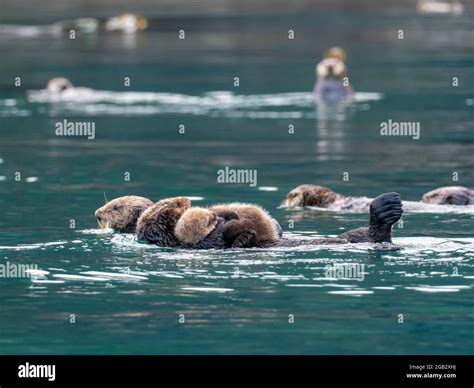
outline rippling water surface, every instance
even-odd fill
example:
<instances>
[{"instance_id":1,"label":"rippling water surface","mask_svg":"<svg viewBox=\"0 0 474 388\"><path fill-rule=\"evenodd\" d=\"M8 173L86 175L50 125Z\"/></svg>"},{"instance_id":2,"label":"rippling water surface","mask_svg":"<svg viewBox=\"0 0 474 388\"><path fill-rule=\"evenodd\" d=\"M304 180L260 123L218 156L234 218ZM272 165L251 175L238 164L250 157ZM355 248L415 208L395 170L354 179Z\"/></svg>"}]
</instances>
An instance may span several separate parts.
<instances>
[{"instance_id":1,"label":"rippling water surface","mask_svg":"<svg viewBox=\"0 0 474 388\"><path fill-rule=\"evenodd\" d=\"M402 227L394 228L396 250L366 244L285 250L178 251L147 246L130 235L96 229L93 213L108 198L132 193L155 199L178 195L194 196L194 204L205 205L226 201L256 202L268 209L281 224L288 237L332 236L367 223L366 214L346 214L318 209L290 210L279 207L288 190L301 183L319 183L345 194L372 197L387 191L398 191L405 200L419 201L423 193L438 186L453 185L453 172L460 177L454 184L474 187L473 103L474 83L472 12L458 17L419 17L409 8L397 14L378 12L331 13L326 11L294 15L187 18L165 24L133 38L107 34L72 40L45 35L13 37L0 31L0 51L5 53L0 69L0 263L36 265L26 278L2 278L0 284L0 354L44 354L287 354L473 354L474 258L473 209L448 207L404 215ZM350 79L357 93L352 104L331 109L313 104L314 65L327 47L336 44L346 47ZM387 119L421 122L421 139L379 136L379 124ZM216 184L216 171L225 167L258 169L258 186ZM95 139L55 137L56 121L94 121L96 130ZM79 86L93 89L54 100L41 91L48 79L63 75ZM326 276L326 266L345 263L364 265L360 278L333 278ZM186 29L188 38L180 42L176 37L178 27ZM296 40L287 40L288 29L296 30ZM14 77L22 77L22 87L13 87ZM460 87L451 87L453 76L460 77ZM131 87L123 87L123 77L131 77ZM399 28L406 32L403 40L396 39ZM233 87L234 77L239 77L240 87Z\"/></svg>"}]
</instances>

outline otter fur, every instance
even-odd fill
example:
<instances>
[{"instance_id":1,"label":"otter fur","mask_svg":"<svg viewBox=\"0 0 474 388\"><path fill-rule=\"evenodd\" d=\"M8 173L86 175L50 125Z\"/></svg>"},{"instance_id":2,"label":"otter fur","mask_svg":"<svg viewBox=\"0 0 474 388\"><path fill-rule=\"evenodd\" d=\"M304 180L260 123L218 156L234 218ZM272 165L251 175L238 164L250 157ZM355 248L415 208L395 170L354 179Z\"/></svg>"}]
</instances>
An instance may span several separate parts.
<instances>
[{"instance_id":1,"label":"otter fur","mask_svg":"<svg viewBox=\"0 0 474 388\"><path fill-rule=\"evenodd\" d=\"M187 234L185 222L177 227L181 218L191 207L191 200L182 197L170 198L160 201L145 211L140 217L137 223L137 235L142 240L163 247L174 247L200 249L222 249L232 247L292 247L309 245L338 244L356 242L391 242L391 227L401 216L403 212L400 197L397 193L387 193L376 198L371 202L370 211L369 226L364 228L358 228L343 234L335 238L300 240L282 238L279 228L268 214L262 209L257 207L261 211L256 211L252 205L239 204L217 205L207 210L215 213L217 217L211 216L205 211L199 210L193 215L205 214L205 222L197 222L197 231ZM181 238L185 237L186 241L182 241L175 235L176 231ZM238 219L234 217L233 212L238 214ZM226 218L219 216L219 211ZM258 218L263 225L257 223ZM262 232L260 237L256 231ZM252 210L246 208L252 206ZM256 213L258 217L254 218Z\"/></svg>"},{"instance_id":2,"label":"otter fur","mask_svg":"<svg viewBox=\"0 0 474 388\"><path fill-rule=\"evenodd\" d=\"M153 205L152 201L144 197L130 195L132 196L125 196L114 199L108 202L103 206L99 208L94 212L97 219L99 227L104 228L110 228L125 233L131 233L135 232L137 221L140 216L145 210Z\"/></svg>"},{"instance_id":3,"label":"otter fur","mask_svg":"<svg viewBox=\"0 0 474 388\"><path fill-rule=\"evenodd\" d=\"M317 80L313 90L314 96L317 101L332 102L336 102L349 99L353 93L351 86L348 83L347 72L347 68L344 62L346 57L344 50L338 47L334 47L326 51L323 60L320 61L316 67L316 76Z\"/></svg>"},{"instance_id":4,"label":"otter fur","mask_svg":"<svg viewBox=\"0 0 474 388\"><path fill-rule=\"evenodd\" d=\"M312 206L331 209L340 211L367 212L369 211L372 199L367 197L357 197L345 196L334 192L328 188L322 186L309 184L302 184L293 189L288 193L284 202L284 207L301 207ZM436 204L441 205L448 204L460 206L474 204L474 190L459 186L453 186L449 187L440 187L423 195L422 202L409 201L404 202L405 210L412 211L418 211L423 210L423 204Z\"/></svg>"},{"instance_id":5,"label":"otter fur","mask_svg":"<svg viewBox=\"0 0 474 388\"><path fill-rule=\"evenodd\" d=\"M424 194L422 198L422 203L437 204L448 204L461 206L468 205L474 205L474 190L465 187L459 186L446 186L431 191Z\"/></svg>"},{"instance_id":6,"label":"otter fur","mask_svg":"<svg viewBox=\"0 0 474 388\"><path fill-rule=\"evenodd\" d=\"M256 205L236 203L232 203L213 206L207 209L201 208L191 208L185 211L176 225L175 230L175 235L181 242L189 244L196 244L204 240L217 226L219 217L223 218L227 215L225 224L222 229L222 235L227 247L238 248L264 246L276 241L279 239L281 229L278 224L264 209Z\"/></svg>"}]
</instances>

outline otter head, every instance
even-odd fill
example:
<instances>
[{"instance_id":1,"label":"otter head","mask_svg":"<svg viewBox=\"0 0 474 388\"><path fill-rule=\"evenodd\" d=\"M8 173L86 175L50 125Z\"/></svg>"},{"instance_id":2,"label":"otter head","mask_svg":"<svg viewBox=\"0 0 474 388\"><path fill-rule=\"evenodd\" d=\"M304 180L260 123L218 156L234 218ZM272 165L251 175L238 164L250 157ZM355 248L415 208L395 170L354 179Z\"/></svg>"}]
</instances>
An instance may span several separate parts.
<instances>
[{"instance_id":1,"label":"otter head","mask_svg":"<svg viewBox=\"0 0 474 388\"><path fill-rule=\"evenodd\" d=\"M138 220L136 229L138 238L152 244L164 247L175 247L179 245L179 241L175 238L174 231L177 223L185 211L191 207L191 202L188 198L182 197L176 197L162 200L156 203L145 211L143 213Z\"/></svg>"},{"instance_id":2,"label":"otter head","mask_svg":"<svg viewBox=\"0 0 474 388\"><path fill-rule=\"evenodd\" d=\"M205 239L216 227L218 222L218 218L217 214L207 209L196 207L192 207L185 211L177 223L174 230L175 235L182 243L195 244Z\"/></svg>"},{"instance_id":3,"label":"otter head","mask_svg":"<svg viewBox=\"0 0 474 388\"><path fill-rule=\"evenodd\" d=\"M285 206L290 207L300 207L309 206L326 207L331 204L336 200L343 197L327 188L322 186L307 184L303 184L290 191L287 195L285 202Z\"/></svg>"},{"instance_id":4,"label":"otter head","mask_svg":"<svg viewBox=\"0 0 474 388\"><path fill-rule=\"evenodd\" d=\"M324 53L324 59L329 58L335 58L343 62L345 62L346 58L346 55L345 50L339 47L333 47L329 49Z\"/></svg>"},{"instance_id":5,"label":"otter head","mask_svg":"<svg viewBox=\"0 0 474 388\"><path fill-rule=\"evenodd\" d=\"M110 201L103 206L96 210L95 215L97 219L99 227L104 228L111 228L118 231L126 233L131 233L135 232L137 221L141 214L148 208L153 205L152 201L146 198L138 196L123 196Z\"/></svg>"},{"instance_id":6,"label":"otter head","mask_svg":"<svg viewBox=\"0 0 474 388\"><path fill-rule=\"evenodd\" d=\"M58 94L66 90L73 89L73 85L72 84L68 79L64 78L54 78L49 81L47 86L47 90L49 94Z\"/></svg>"},{"instance_id":7,"label":"otter head","mask_svg":"<svg viewBox=\"0 0 474 388\"><path fill-rule=\"evenodd\" d=\"M457 186L452 186L448 187L443 187L436 189L424 194L422 198L422 202L426 203L435 204L444 204L461 205L465 205L474 204L474 190L469 189L465 187Z\"/></svg>"},{"instance_id":8,"label":"otter head","mask_svg":"<svg viewBox=\"0 0 474 388\"><path fill-rule=\"evenodd\" d=\"M121 31L125 33L132 34L138 31L144 30L148 27L148 23L147 19L142 16L137 15L130 13L126 13L124 14L110 18L106 21L105 26L106 30L113 31Z\"/></svg>"},{"instance_id":9,"label":"otter head","mask_svg":"<svg viewBox=\"0 0 474 388\"><path fill-rule=\"evenodd\" d=\"M319 63L316 68L316 76L319 81L331 80L335 80L342 81L347 74L347 70L344 62L339 59L335 58L326 58Z\"/></svg>"}]
</instances>

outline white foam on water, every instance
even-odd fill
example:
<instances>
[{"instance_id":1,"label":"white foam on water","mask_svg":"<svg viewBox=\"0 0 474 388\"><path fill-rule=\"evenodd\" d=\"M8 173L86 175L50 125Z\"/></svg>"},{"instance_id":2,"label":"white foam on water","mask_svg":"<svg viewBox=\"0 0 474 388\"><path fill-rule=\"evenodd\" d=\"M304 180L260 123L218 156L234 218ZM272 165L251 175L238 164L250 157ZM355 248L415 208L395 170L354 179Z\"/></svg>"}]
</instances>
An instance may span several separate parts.
<instances>
[{"instance_id":1,"label":"white foam on water","mask_svg":"<svg viewBox=\"0 0 474 388\"><path fill-rule=\"evenodd\" d=\"M51 273L49 272L44 270L32 269L27 269L25 272L29 274L30 276L39 277L43 277Z\"/></svg>"},{"instance_id":2,"label":"white foam on water","mask_svg":"<svg viewBox=\"0 0 474 388\"><path fill-rule=\"evenodd\" d=\"M405 289L413 290L421 292L430 293L439 293L454 292L458 292L461 290L458 288L445 288L437 286L427 286L425 287L405 287Z\"/></svg>"},{"instance_id":3,"label":"white foam on water","mask_svg":"<svg viewBox=\"0 0 474 388\"><path fill-rule=\"evenodd\" d=\"M162 277L169 278L175 278L180 279L185 277L179 274L173 273L172 273L165 271L149 271L148 274Z\"/></svg>"},{"instance_id":4,"label":"white foam on water","mask_svg":"<svg viewBox=\"0 0 474 388\"><path fill-rule=\"evenodd\" d=\"M39 243L29 244L19 244L15 246L0 246L0 250L19 250L17 251L28 250L40 249L42 248L52 246L61 246L67 243L67 241L60 241L56 242Z\"/></svg>"},{"instance_id":5,"label":"white foam on water","mask_svg":"<svg viewBox=\"0 0 474 388\"><path fill-rule=\"evenodd\" d=\"M110 228L100 228L96 229L92 229L78 230L77 232L84 234L94 234L98 235L113 234L114 230Z\"/></svg>"},{"instance_id":6,"label":"white foam on water","mask_svg":"<svg viewBox=\"0 0 474 388\"><path fill-rule=\"evenodd\" d=\"M243 117L255 119L314 118L315 114L314 110L315 104L313 94L309 92L302 92L250 95L238 95L228 91L219 91L209 92L196 96L175 93L159 92L124 92L95 90L82 87L78 87L53 95L44 90L31 91L27 92L27 100L32 103L42 103L55 104L51 108L52 115L59 115L65 112L79 112L83 115L147 115L174 114L206 115L230 117ZM354 103L366 102L380 100L383 96L378 93L357 92L354 97ZM282 108L294 108L283 112ZM294 110L295 106L299 110Z\"/></svg>"},{"instance_id":7,"label":"white foam on water","mask_svg":"<svg viewBox=\"0 0 474 388\"><path fill-rule=\"evenodd\" d=\"M387 286L374 286L376 287L371 287L372 289L381 290L393 290L397 289L395 287Z\"/></svg>"},{"instance_id":8,"label":"white foam on water","mask_svg":"<svg viewBox=\"0 0 474 388\"><path fill-rule=\"evenodd\" d=\"M212 292L223 293L230 292L234 291L234 289L228 288L206 287L183 287L182 290L191 291L208 292Z\"/></svg>"},{"instance_id":9,"label":"white foam on water","mask_svg":"<svg viewBox=\"0 0 474 388\"><path fill-rule=\"evenodd\" d=\"M65 274L53 274L52 276L56 278L67 280L76 281L106 281L110 280L110 279L98 277L86 276L77 275Z\"/></svg>"},{"instance_id":10,"label":"white foam on water","mask_svg":"<svg viewBox=\"0 0 474 388\"><path fill-rule=\"evenodd\" d=\"M330 294L339 295L358 296L366 295L375 293L373 291L361 290L343 290L339 291L329 291L326 293Z\"/></svg>"},{"instance_id":11,"label":"white foam on water","mask_svg":"<svg viewBox=\"0 0 474 388\"><path fill-rule=\"evenodd\" d=\"M63 280L54 280L36 279L31 279L32 283L39 284L63 284L66 282Z\"/></svg>"},{"instance_id":12,"label":"white foam on water","mask_svg":"<svg viewBox=\"0 0 474 388\"><path fill-rule=\"evenodd\" d=\"M96 271L87 271L85 272L81 272L81 274L96 276L97 276L108 279L127 280L147 280L148 278L144 276L135 275L131 274L119 273L104 272Z\"/></svg>"}]
</instances>

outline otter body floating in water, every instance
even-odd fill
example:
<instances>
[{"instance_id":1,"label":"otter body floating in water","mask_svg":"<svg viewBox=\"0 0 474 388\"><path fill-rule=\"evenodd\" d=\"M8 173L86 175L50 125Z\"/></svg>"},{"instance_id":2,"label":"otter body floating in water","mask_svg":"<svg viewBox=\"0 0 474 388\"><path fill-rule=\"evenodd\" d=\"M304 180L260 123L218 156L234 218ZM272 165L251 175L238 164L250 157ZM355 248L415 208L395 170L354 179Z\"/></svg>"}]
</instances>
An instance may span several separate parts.
<instances>
[{"instance_id":1,"label":"otter body floating in water","mask_svg":"<svg viewBox=\"0 0 474 388\"><path fill-rule=\"evenodd\" d=\"M83 87L74 87L72 83L66 78L58 77L59 78L54 78L49 81L47 85L46 90L49 96L58 98L65 97L71 97L71 94L78 95L85 94L89 94L94 92L94 90L89 88Z\"/></svg>"},{"instance_id":2,"label":"otter body floating in water","mask_svg":"<svg viewBox=\"0 0 474 388\"><path fill-rule=\"evenodd\" d=\"M331 209L341 211L364 212L370 211L369 210L372 199L367 197L352 197L342 195L322 186L309 184L303 184L295 188L288 193L284 202L285 207L299 207L312 206ZM413 210L423 210L424 204L447 204L460 206L474 204L474 190L459 186L452 186L438 188L423 195L422 202L404 202L404 210L408 211Z\"/></svg>"},{"instance_id":3,"label":"otter body floating in water","mask_svg":"<svg viewBox=\"0 0 474 388\"><path fill-rule=\"evenodd\" d=\"M370 208L369 226L352 230L335 238L309 239L300 240L283 238L279 236L271 241L265 240L258 241L259 236L255 236L255 231L242 229L242 225L248 227L250 223L236 224L234 231L231 226L226 226L227 221L231 225L235 218L228 221L217 215L217 218L209 217L203 222L204 227L209 226L209 234L199 241L182 242L176 235L176 228L181 218L191 207L191 200L182 197L163 199L142 213L137 223L137 234L139 239L163 247L173 247L193 249L223 249L232 247L234 241L238 239L243 233L250 232L252 238L244 240L244 244L240 244L239 247L257 247L261 248L274 247L289 247L366 242L380 243L385 242L391 243L391 227L402 216L402 207L400 197L397 193L388 193L380 196L372 201ZM218 210L235 211L239 217L238 212L225 205L219 205ZM226 227L231 229L230 233ZM244 205L251 208L251 205Z\"/></svg>"},{"instance_id":4,"label":"otter body floating in water","mask_svg":"<svg viewBox=\"0 0 474 388\"><path fill-rule=\"evenodd\" d=\"M174 233L180 243L187 244L199 244L205 241L207 237L218 227L221 231L222 237L226 248L242 248L260 246L265 246L277 241L282 235L282 230L278 222L269 215L264 209L257 205L237 203L217 205L208 208L204 208L192 207L187 209L179 219L174 229Z\"/></svg>"},{"instance_id":5,"label":"otter body floating in water","mask_svg":"<svg viewBox=\"0 0 474 388\"><path fill-rule=\"evenodd\" d=\"M458 0L445 1L441 0L419 0L417 4L417 12L421 14L444 14L461 15L464 10L462 3Z\"/></svg>"},{"instance_id":6,"label":"otter body floating in water","mask_svg":"<svg viewBox=\"0 0 474 388\"><path fill-rule=\"evenodd\" d=\"M131 13L125 13L120 15L103 19L101 18L86 17L68 20L63 20L47 25L0 25L0 34L5 34L17 36L24 36L26 37L44 35L63 36L70 33L73 30L81 34L96 34L104 31L119 32L128 35L133 35L148 28L148 21L145 17Z\"/></svg>"},{"instance_id":7,"label":"otter body floating in water","mask_svg":"<svg viewBox=\"0 0 474 388\"><path fill-rule=\"evenodd\" d=\"M317 64L316 71L317 80L314 87L313 93L316 101L329 102L337 102L345 100L349 100L353 93L352 89L348 82L347 73L347 68L344 62L346 56L344 51L340 48L335 47L330 49L326 52L322 61Z\"/></svg>"}]
</instances>

